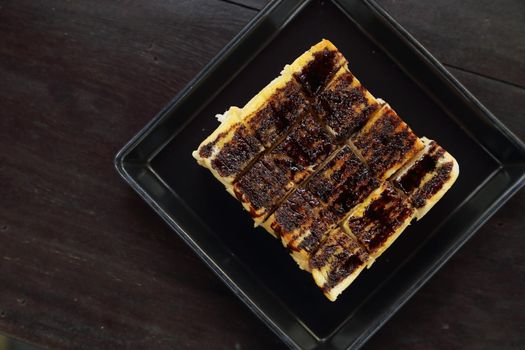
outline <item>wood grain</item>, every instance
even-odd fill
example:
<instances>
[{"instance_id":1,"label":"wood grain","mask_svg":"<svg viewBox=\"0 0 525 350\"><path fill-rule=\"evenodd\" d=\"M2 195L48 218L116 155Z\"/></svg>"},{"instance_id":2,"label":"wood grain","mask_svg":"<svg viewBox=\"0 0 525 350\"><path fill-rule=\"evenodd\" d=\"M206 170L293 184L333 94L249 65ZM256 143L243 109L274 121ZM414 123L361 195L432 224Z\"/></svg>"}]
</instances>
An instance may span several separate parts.
<instances>
[{"instance_id":1,"label":"wood grain","mask_svg":"<svg viewBox=\"0 0 525 350\"><path fill-rule=\"evenodd\" d=\"M283 349L279 340L256 319L120 179L110 165L115 152L194 76L257 12L265 1L239 0L245 7L218 0L175 1L168 0L62 1L0 1L0 238L0 330L42 345L59 349L118 349L142 347L164 349ZM518 348L524 343L525 305L522 300L525 266L522 261L524 222L518 213L524 212L525 192L521 191L467 244L437 276L370 341L367 348ZM490 2L402 1L381 0L390 12L443 61L459 68L451 71L518 135L525 138L524 104L525 98L523 67L516 59L524 57L518 25L524 23L521 3L505 0L505 9L494 11ZM479 21L486 13L491 21ZM440 15L430 22L432 13Z\"/></svg>"},{"instance_id":2,"label":"wood grain","mask_svg":"<svg viewBox=\"0 0 525 350\"><path fill-rule=\"evenodd\" d=\"M219 0L236 5L243 6L243 7L257 11L262 9L269 1L265 0Z\"/></svg>"},{"instance_id":3,"label":"wood grain","mask_svg":"<svg viewBox=\"0 0 525 350\"><path fill-rule=\"evenodd\" d=\"M458 2L453 0L427 1L419 1L379 0L378 2L406 29L443 63L462 68L491 77L503 80L525 87L525 37L524 33L525 13L525 2L518 0L503 0L499 1L483 0L467 0Z\"/></svg>"},{"instance_id":4,"label":"wood grain","mask_svg":"<svg viewBox=\"0 0 525 350\"><path fill-rule=\"evenodd\" d=\"M525 2L518 0L468 0L459 2L454 0L427 1L409 0L375 0L397 21L430 51L437 58L446 65L463 69L525 87L525 27ZM239 3L254 5L251 0L234 0ZM265 1L261 0L257 6L261 8Z\"/></svg>"},{"instance_id":5,"label":"wood grain","mask_svg":"<svg viewBox=\"0 0 525 350\"><path fill-rule=\"evenodd\" d=\"M157 348L164 349L197 348L264 349L282 346L279 340L249 312L195 256L119 178L111 165L115 152L184 86L256 13L221 1L128 1L108 2L16 1L4 3L0 13L0 64L2 117L0 121L0 207L0 273L2 284L0 295L0 330L53 348L78 349Z\"/></svg>"},{"instance_id":6,"label":"wood grain","mask_svg":"<svg viewBox=\"0 0 525 350\"><path fill-rule=\"evenodd\" d=\"M488 78L472 73L448 67L449 71L465 86L493 113L512 131L523 140L525 140L525 119L523 116L525 109L525 89L511 85L501 81Z\"/></svg>"}]
</instances>

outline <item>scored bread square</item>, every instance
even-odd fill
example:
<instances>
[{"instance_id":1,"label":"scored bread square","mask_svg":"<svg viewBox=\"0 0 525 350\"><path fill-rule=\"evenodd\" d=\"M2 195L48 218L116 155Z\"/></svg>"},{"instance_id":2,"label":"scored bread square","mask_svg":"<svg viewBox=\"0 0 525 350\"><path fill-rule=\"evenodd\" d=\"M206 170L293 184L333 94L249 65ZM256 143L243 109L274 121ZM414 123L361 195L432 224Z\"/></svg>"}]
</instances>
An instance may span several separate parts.
<instances>
[{"instance_id":1,"label":"scored bread square","mask_svg":"<svg viewBox=\"0 0 525 350\"><path fill-rule=\"evenodd\" d=\"M209 169L215 177L227 187L231 184L246 164L250 161L258 154L264 150L263 146L254 138L252 133L242 122L243 114L242 109L236 107L232 107L222 115L222 123L210 136L203 141L197 150L193 152L193 156L199 164Z\"/></svg>"},{"instance_id":2,"label":"scored bread square","mask_svg":"<svg viewBox=\"0 0 525 350\"><path fill-rule=\"evenodd\" d=\"M312 275L316 284L320 287L327 298L331 301L335 301L339 294L343 292L355 279L369 263L370 257L364 248L359 244L355 238L347 234L339 227L328 233L326 239L321 243L319 248L311 258L309 262Z\"/></svg>"},{"instance_id":3,"label":"scored bread square","mask_svg":"<svg viewBox=\"0 0 525 350\"><path fill-rule=\"evenodd\" d=\"M248 212L254 221L254 225L256 226L263 222L273 207L277 205L278 200L285 197L293 188L294 184L280 169L273 166L273 164L266 161L266 156L259 160L233 185L232 190L233 194L241 203Z\"/></svg>"},{"instance_id":4,"label":"scored bread square","mask_svg":"<svg viewBox=\"0 0 525 350\"><path fill-rule=\"evenodd\" d=\"M241 108L232 107L219 117L220 125L199 146L193 155L199 164L207 168L243 206L253 219L255 226L260 225L282 242L301 269L311 272L315 281L329 300L334 301L353 281L365 266L369 267L397 238L416 216L419 220L448 191L458 176L459 168L455 159L435 142L425 138L420 139L386 102L375 98L348 69L348 61L330 41L323 39L284 68L280 74Z\"/></svg>"},{"instance_id":5,"label":"scored bread square","mask_svg":"<svg viewBox=\"0 0 525 350\"><path fill-rule=\"evenodd\" d=\"M332 43L327 40L322 40L296 59L292 64L285 67L279 76L267 85L242 108L232 107L218 118L222 122L215 131L202 142L192 154L199 164L209 169L216 178L224 184L229 193L234 194L232 185L263 152L271 149L289 133L293 126L296 126L305 115L305 109L310 105L310 101L305 95L316 81L317 88L322 88L341 65L346 62L343 56ZM314 68L320 68L326 76L325 81L316 75L319 71Z\"/></svg>"},{"instance_id":6,"label":"scored bread square","mask_svg":"<svg viewBox=\"0 0 525 350\"><path fill-rule=\"evenodd\" d=\"M231 185L252 161L265 150L269 149L298 122L300 118L304 115L303 111L309 102L304 96L304 92L315 85L317 89L322 87L345 61L341 53L328 40L323 40L303 54L281 72L280 76L276 78L265 87L242 108L232 107L220 117L221 123L217 129L201 143L193 155L199 164L209 169L215 177L225 185L228 190L232 193ZM325 81L316 75L317 71L311 68L320 67L324 68L323 72L327 73Z\"/></svg>"},{"instance_id":7,"label":"scored bread square","mask_svg":"<svg viewBox=\"0 0 525 350\"><path fill-rule=\"evenodd\" d=\"M406 198L398 193L389 183L384 183L380 191L376 192L369 202L356 209L348 218L343 225L346 232L356 237L359 241L367 250L371 257L375 260L394 242L410 223L415 215L415 210Z\"/></svg>"},{"instance_id":8,"label":"scored bread square","mask_svg":"<svg viewBox=\"0 0 525 350\"><path fill-rule=\"evenodd\" d=\"M348 145L344 145L326 165L317 173L312 177L306 185L307 189L324 203L336 216L339 221L343 219L354 207L365 200L373 191L379 187L380 183L376 178L372 176L369 167L359 159Z\"/></svg>"},{"instance_id":9,"label":"scored bread square","mask_svg":"<svg viewBox=\"0 0 525 350\"><path fill-rule=\"evenodd\" d=\"M411 129L397 114L387 103L368 121L361 131L352 137L351 140L366 162L375 176L382 180L386 180L407 162L423 149L424 145Z\"/></svg>"},{"instance_id":10,"label":"scored bread square","mask_svg":"<svg viewBox=\"0 0 525 350\"><path fill-rule=\"evenodd\" d=\"M340 68L347 63L345 58L339 51L330 41L323 39L309 50L295 60L292 64L285 66L284 72L294 77L303 87L308 95L313 96L319 93L325 87Z\"/></svg>"},{"instance_id":11,"label":"scored bread square","mask_svg":"<svg viewBox=\"0 0 525 350\"><path fill-rule=\"evenodd\" d=\"M441 198L455 182L459 174L459 167L457 161L444 149L434 141L424 137L421 139L425 147L424 151L396 173L393 180L393 184L409 197L413 205L418 210L416 215L418 220L422 218Z\"/></svg>"},{"instance_id":12,"label":"scored bread square","mask_svg":"<svg viewBox=\"0 0 525 350\"><path fill-rule=\"evenodd\" d=\"M361 129L373 114L380 109L380 104L375 98L359 81L348 69L347 65L343 65L334 76L329 84L319 95L319 102L322 108L325 112L324 122L336 138L340 140L345 140L352 134Z\"/></svg>"},{"instance_id":13,"label":"scored bread square","mask_svg":"<svg viewBox=\"0 0 525 350\"><path fill-rule=\"evenodd\" d=\"M295 125L304 115L304 110L308 104L300 86L291 76L282 75L271 83L241 109L232 106L221 118L222 123L193 153L199 164L211 170L214 176L222 182L228 189L235 180L246 168L251 162L265 150L269 149Z\"/></svg>"},{"instance_id":14,"label":"scored bread square","mask_svg":"<svg viewBox=\"0 0 525 350\"><path fill-rule=\"evenodd\" d=\"M366 201L367 197L371 196L373 192L379 190L379 182L370 175L367 167L353 152L349 146L345 145L314 175L310 178L309 182L289 196L268 219L263 225L270 233L281 237L284 246L288 248L292 256L302 269L307 269L306 262L326 233L349 214L355 206Z\"/></svg>"},{"instance_id":15,"label":"scored bread square","mask_svg":"<svg viewBox=\"0 0 525 350\"><path fill-rule=\"evenodd\" d=\"M266 221L263 225L269 232L281 238L282 243L289 251L292 257L302 270L309 270L308 262L311 255L328 230L332 229L337 223L336 219L329 209L307 190L300 188L291 194Z\"/></svg>"},{"instance_id":16,"label":"scored bread square","mask_svg":"<svg viewBox=\"0 0 525 350\"><path fill-rule=\"evenodd\" d=\"M300 183L304 179L315 171L321 163L325 161L336 148L332 137L322 126L314 114L310 114L304 118L296 128L278 145L264 156L272 163L274 167L279 168L282 172L286 173L287 177L296 184Z\"/></svg>"},{"instance_id":17,"label":"scored bread square","mask_svg":"<svg viewBox=\"0 0 525 350\"><path fill-rule=\"evenodd\" d=\"M234 184L233 189L235 195L246 209L252 216L256 225L261 224L265 219L281 201L288 191L300 183L308 176L313 173L322 162L329 157L335 148L332 138L328 132L322 127L316 117L308 114L301 122L281 143L261 158ZM275 179L280 181L256 181L261 174L261 169L266 169L268 174L272 174ZM263 195L266 200L261 202L261 190L272 196ZM285 190L280 192L277 189L286 183ZM264 167L255 168L258 163L263 163Z\"/></svg>"}]
</instances>

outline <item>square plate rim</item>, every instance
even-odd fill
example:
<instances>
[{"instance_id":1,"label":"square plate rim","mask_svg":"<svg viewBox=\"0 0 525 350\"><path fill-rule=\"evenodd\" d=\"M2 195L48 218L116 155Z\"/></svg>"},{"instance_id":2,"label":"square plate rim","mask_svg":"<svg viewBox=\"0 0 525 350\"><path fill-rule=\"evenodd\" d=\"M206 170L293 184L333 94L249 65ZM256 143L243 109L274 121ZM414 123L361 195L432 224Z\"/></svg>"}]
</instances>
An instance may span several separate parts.
<instances>
[{"instance_id":1,"label":"square plate rim","mask_svg":"<svg viewBox=\"0 0 525 350\"><path fill-rule=\"evenodd\" d=\"M138 132L120 149L114 158L114 166L119 174L139 195L191 248L211 269L258 317L290 347L299 348L298 344L266 315L227 275L189 236L176 222L168 216L165 212L135 179L128 171L127 166L136 166L149 169L151 156L143 162L131 162L126 159L133 150L138 147L145 137L158 127L163 120L169 117L171 111L186 96L192 93L192 87L198 82L205 80L208 74L225 55L235 51L235 45L247 37L252 29L280 4L288 0L273 0L254 16L252 20L231 40L224 47L187 85ZM477 108L477 114L488 121L492 127L519 150L521 154L525 154L525 143L515 135L496 117L465 87L427 50L407 31L398 23L374 0L353 0L364 3L392 28L402 39L409 43L416 54L428 64L433 66L442 77L474 107ZM438 271L441 267L478 229L487 220L516 192L525 184L525 157L517 164L521 170L522 176L514 181L485 211L478 219L468 232L461 237L463 241L448 252L444 252L442 261L425 276L399 300L393 311L379 318L378 322L369 328L369 332L362 335L348 346L353 347L359 347L370 337L423 285ZM294 18L304 6L315 0L299 0L295 6L293 14L288 20ZM347 15L344 9L349 0L327 0L332 2ZM499 163L503 165L496 171L500 171L507 165L516 165ZM320 344L324 340L313 336ZM339 327L336 333L343 327Z\"/></svg>"}]
</instances>

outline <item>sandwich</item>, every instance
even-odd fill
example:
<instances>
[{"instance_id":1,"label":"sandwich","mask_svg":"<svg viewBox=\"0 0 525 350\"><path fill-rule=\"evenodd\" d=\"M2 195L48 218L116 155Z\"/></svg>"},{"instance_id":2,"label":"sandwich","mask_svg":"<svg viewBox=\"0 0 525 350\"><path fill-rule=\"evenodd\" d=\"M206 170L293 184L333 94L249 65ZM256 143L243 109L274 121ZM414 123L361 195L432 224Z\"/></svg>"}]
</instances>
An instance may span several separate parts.
<instances>
[{"instance_id":1,"label":"sandwich","mask_svg":"<svg viewBox=\"0 0 525 350\"><path fill-rule=\"evenodd\" d=\"M459 176L459 165L452 155L434 141L417 135L389 104L373 96L351 72L345 57L329 40L322 40L285 67L279 75L241 108L233 106L219 116L220 124L192 153L198 163L209 170L242 205L252 218L255 226L261 226L281 242L300 268L310 273L315 283L329 300L333 301L385 252L415 219L419 220L445 195Z\"/></svg>"}]
</instances>

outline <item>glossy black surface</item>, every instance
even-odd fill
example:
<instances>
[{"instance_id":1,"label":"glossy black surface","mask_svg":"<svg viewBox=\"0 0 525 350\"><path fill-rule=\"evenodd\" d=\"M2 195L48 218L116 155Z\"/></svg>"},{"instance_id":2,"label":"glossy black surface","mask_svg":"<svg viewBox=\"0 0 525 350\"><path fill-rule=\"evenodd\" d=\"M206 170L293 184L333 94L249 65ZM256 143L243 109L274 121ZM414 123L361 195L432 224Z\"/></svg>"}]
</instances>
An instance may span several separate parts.
<instances>
[{"instance_id":1,"label":"glossy black surface","mask_svg":"<svg viewBox=\"0 0 525 350\"><path fill-rule=\"evenodd\" d=\"M523 146L422 49L369 1L303 1L298 8L295 1L277 1L265 9L201 74L189 87L116 157L117 168L126 179L193 248L199 253L245 302L291 346L310 348L317 347L340 349L360 345L441 266L490 215L523 184L525 152ZM251 219L205 168L198 167L190 152L218 125L214 115L222 112L230 105L242 105L275 76L282 67L322 38L330 39L349 60L351 70L374 95L386 99L418 135L435 139L458 160L461 170L459 179L449 192L423 220L410 226L394 245L333 304L325 299L308 274L299 270L280 244L261 229L253 229Z\"/></svg>"}]
</instances>

